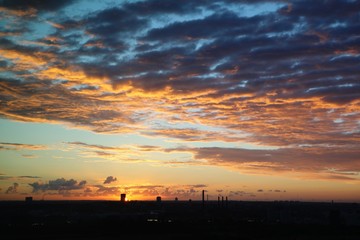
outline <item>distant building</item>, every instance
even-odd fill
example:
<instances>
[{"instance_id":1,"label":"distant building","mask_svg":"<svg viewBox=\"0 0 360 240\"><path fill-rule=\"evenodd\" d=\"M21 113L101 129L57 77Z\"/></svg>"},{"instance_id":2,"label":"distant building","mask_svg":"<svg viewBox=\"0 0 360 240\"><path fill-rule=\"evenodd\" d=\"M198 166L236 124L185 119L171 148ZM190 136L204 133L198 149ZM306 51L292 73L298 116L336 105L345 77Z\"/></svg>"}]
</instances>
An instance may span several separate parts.
<instances>
[{"instance_id":1,"label":"distant building","mask_svg":"<svg viewBox=\"0 0 360 240\"><path fill-rule=\"evenodd\" d=\"M175 197L175 201L178 201L178 197Z\"/></svg>"},{"instance_id":2,"label":"distant building","mask_svg":"<svg viewBox=\"0 0 360 240\"><path fill-rule=\"evenodd\" d=\"M126 200L126 194L121 194L120 196L120 200L121 202L125 202Z\"/></svg>"},{"instance_id":3,"label":"distant building","mask_svg":"<svg viewBox=\"0 0 360 240\"><path fill-rule=\"evenodd\" d=\"M157 196L156 198L156 202L160 203L161 201L161 196Z\"/></svg>"},{"instance_id":4,"label":"distant building","mask_svg":"<svg viewBox=\"0 0 360 240\"><path fill-rule=\"evenodd\" d=\"M31 197L25 197L25 202L32 202L33 201L33 197L29 196Z\"/></svg>"}]
</instances>

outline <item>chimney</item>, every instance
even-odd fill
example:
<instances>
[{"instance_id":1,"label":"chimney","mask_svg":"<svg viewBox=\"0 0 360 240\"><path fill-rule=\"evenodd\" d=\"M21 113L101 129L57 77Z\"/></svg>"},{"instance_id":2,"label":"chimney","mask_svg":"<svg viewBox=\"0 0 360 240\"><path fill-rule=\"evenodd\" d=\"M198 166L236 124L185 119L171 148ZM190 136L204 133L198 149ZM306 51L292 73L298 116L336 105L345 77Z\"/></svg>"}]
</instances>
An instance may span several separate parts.
<instances>
[{"instance_id":1,"label":"chimney","mask_svg":"<svg viewBox=\"0 0 360 240\"><path fill-rule=\"evenodd\" d=\"M202 206L204 209L205 205L205 190L202 190Z\"/></svg>"}]
</instances>

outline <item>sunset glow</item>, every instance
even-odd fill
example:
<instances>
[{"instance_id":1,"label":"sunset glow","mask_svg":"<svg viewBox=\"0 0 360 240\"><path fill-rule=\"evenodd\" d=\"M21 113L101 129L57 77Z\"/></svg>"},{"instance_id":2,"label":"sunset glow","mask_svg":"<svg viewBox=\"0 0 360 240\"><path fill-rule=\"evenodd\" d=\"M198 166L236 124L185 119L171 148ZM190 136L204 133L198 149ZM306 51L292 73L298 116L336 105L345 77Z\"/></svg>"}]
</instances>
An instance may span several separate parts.
<instances>
[{"instance_id":1,"label":"sunset glow","mask_svg":"<svg viewBox=\"0 0 360 240\"><path fill-rule=\"evenodd\" d=\"M203 189L210 200L216 200L218 196L227 196L232 200L280 200L360 202L360 38L359 34L360 2L348 0L320 1L247 0L179 1L145 0L127 1L90 1L80 0L42 1L0 0L0 200L22 200L27 196L33 196L34 200L66 200L75 199L98 200L119 200L121 193L127 193L127 200L154 200L159 195L165 200L199 200Z\"/></svg>"}]
</instances>

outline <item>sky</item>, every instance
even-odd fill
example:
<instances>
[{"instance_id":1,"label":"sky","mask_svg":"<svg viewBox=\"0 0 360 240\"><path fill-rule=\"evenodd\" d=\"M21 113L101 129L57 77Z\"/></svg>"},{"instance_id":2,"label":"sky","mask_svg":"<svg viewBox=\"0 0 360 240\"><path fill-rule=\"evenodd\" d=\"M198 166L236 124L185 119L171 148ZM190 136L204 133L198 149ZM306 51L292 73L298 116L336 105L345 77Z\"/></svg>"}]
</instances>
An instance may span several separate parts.
<instances>
[{"instance_id":1,"label":"sky","mask_svg":"<svg viewBox=\"0 0 360 240\"><path fill-rule=\"evenodd\" d=\"M204 189L210 201L225 195L231 200L274 201L329 201L360 202L360 1L348 0L319 0L315 1L295 0L191 0L185 1L141 0L137 1L33 0L0 0L0 200L23 200L27 195L37 200L119 200L120 193L127 193L127 200L154 200L159 195L165 200L199 200Z\"/></svg>"}]
</instances>

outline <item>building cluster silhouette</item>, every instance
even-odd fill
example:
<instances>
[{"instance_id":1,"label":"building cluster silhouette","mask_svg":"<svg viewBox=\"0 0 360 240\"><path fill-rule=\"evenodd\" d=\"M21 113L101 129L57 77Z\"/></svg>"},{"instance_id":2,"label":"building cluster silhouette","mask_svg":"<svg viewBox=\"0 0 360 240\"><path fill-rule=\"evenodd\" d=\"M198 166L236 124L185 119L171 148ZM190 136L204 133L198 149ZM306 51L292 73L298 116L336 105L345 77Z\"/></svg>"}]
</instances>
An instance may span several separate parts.
<instances>
[{"instance_id":1,"label":"building cluster silhouette","mask_svg":"<svg viewBox=\"0 0 360 240\"><path fill-rule=\"evenodd\" d=\"M125 236L137 235L138 239L150 236L142 236L142 232L149 234L155 238L162 237L174 238L198 236L219 239L215 236L224 236L230 239L234 237L248 239L285 239L280 236L286 236L301 239L317 239L316 236L328 237L332 239L341 239L358 240L360 235L360 203L324 203L284 201L262 202L232 201L225 197L220 196L215 200L210 201L202 190L200 200L189 201L176 198L172 200L164 200L158 195L151 201L127 201L126 194L121 194L119 201L36 201L27 196L23 202L0 201L0 211L2 215L0 219L0 230L6 239L25 239L28 234L33 238L39 239L59 234L65 237L57 239L77 239L72 236L82 236L88 239L96 239L100 237L112 239L120 232ZM133 228L142 230L134 233ZM276 238L267 238L274 235Z\"/></svg>"}]
</instances>

